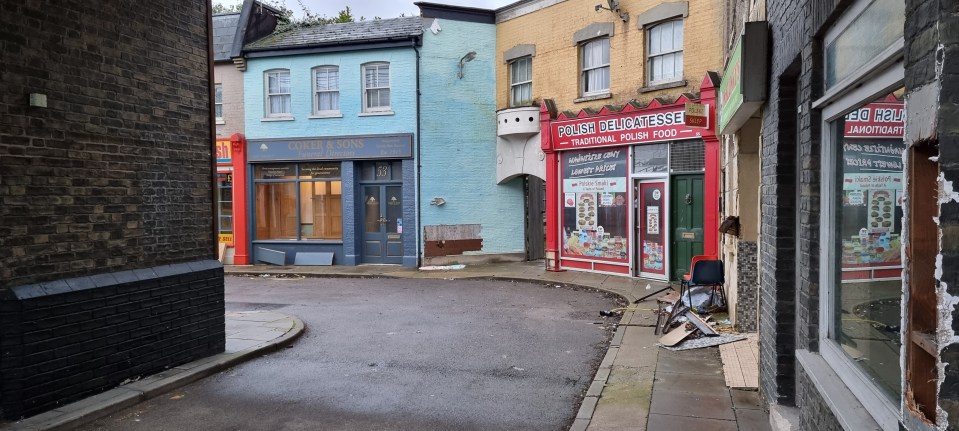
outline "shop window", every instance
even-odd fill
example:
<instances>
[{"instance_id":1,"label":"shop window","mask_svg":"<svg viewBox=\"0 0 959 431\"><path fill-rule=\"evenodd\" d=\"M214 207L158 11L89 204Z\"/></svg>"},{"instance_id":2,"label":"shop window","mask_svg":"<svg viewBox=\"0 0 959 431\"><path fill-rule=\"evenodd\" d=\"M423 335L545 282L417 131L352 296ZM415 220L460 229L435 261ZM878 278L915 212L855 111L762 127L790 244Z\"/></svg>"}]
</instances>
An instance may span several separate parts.
<instances>
[{"instance_id":1,"label":"shop window","mask_svg":"<svg viewBox=\"0 0 959 431\"><path fill-rule=\"evenodd\" d=\"M688 140L673 142L669 144L670 158L670 172L705 172L705 146L702 140L697 139L695 140Z\"/></svg>"},{"instance_id":2,"label":"shop window","mask_svg":"<svg viewBox=\"0 0 959 431\"><path fill-rule=\"evenodd\" d=\"M855 78L871 64L896 55L901 48L904 26L904 6L902 0L876 0L871 2L859 1L843 19L849 21L841 23L836 27L843 27L827 40L825 51L825 85L828 90L848 78Z\"/></svg>"},{"instance_id":3,"label":"shop window","mask_svg":"<svg viewBox=\"0 0 959 431\"><path fill-rule=\"evenodd\" d=\"M337 66L322 66L313 69L313 75L314 103L313 114L317 116L332 116L340 114L339 97L339 71Z\"/></svg>"},{"instance_id":4,"label":"shop window","mask_svg":"<svg viewBox=\"0 0 959 431\"><path fill-rule=\"evenodd\" d=\"M218 234L223 235L232 235L232 223L233 219L232 214L233 205L232 194L232 185L233 173L217 173L217 194L218 198L217 207L218 229Z\"/></svg>"},{"instance_id":5,"label":"shop window","mask_svg":"<svg viewBox=\"0 0 959 431\"><path fill-rule=\"evenodd\" d=\"M902 196L903 172L902 157L905 146L903 142L903 105L900 91L859 107L831 124L831 134L835 136L836 172L834 192L837 200L833 230L836 240L836 256L832 266L839 273L832 287L834 326L833 338L842 348L845 354L897 403L901 393L900 345L901 306Z\"/></svg>"},{"instance_id":6,"label":"shop window","mask_svg":"<svg viewBox=\"0 0 959 431\"><path fill-rule=\"evenodd\" d=\"M610 45L609 38L604 37L586 42L582 44L580 49L581 65L581 92L583 97L604 95L610 92Z\"/></svg>"},{"instance_id":7,"label":"shop window","mask_svg":"<svg viewBox=\"0 0 959 431\"><path fill-rule=\"evenodd\" d=\"M292 117L291 85L290 70L272 70L265 73L266 83L265 82L266 98L266 116L270 118L279 117Z\"/></svg>"},{"instance_id":8,"label":"shop window","mask_svg":"<svg viewBox=\"0 0 959 431\"><path fill-rule=\"evenodd\" d=\"M633 173L641 174L660 173L668 173L669 149L669 143L656 143L654 144L646 144L634 146Z\"/></svg>"},{"instance_id":9,"label":"shop window","mask_svg":"<svg viewBox=\"0 0 959 431\"><path fill-rule=\"evenodd\" d=\"M532 70L532 57L527 56L514 60L509 64L510 76L510 107L529 106L532 102Z\"/></svg>"},{"instance_id":10,"label":"shop window","mask_svg":"<svg viewBox=\"0 0 959 431\"><path fill-rule=\"evenodd\" d=\"M254 174L255 178L256 240L342 240L342 188L340 162L327 162L325 163L273 164L256 166Z\"/></svg>"},{"instance_id":11,"label":"shop window","mask_svg":"<svg viewBox=\"0 0 959 431\"><path fill-rule=\"evenodd\" d=\"M390 74L390 67L389 63L370 63L362 66L363 82L363 113L382 113L391 111Z\"/></svg>"},{"instance_id":12,"label":"shop window","mask_svg":"<svg viewBox=\"0 0 959 431\"><path fill-rule=\"evenodd\" d=\"M647 64L648 68L647 77L648 85L657 85L682 80L683 76L683 19L677 19L656 25L647 30Z\"/></svg>"},{"instance_id":13,"label":"shop window","mask_svg":"<svg viewBox=\"0 0 959 431\"><path fill-rule=\"evenodd\" d=\"M627 150L610 150L580 151L563 153L563 252L564 256L605 259L618 262L627 262L629 229L627 225L629 209L627 191Z\"/></svg>"},{"instance_id":14,"label":"shop window","mask_svg":"<svg viewBox=\"0 0 959 431\"><path fill-rule=\"evenodd\" d=\"M215 94L214 98L215 114L215 120L217 124L224 124L223 107L223 90L221 84L215 84Z\"/></svg>"}]
</instances>

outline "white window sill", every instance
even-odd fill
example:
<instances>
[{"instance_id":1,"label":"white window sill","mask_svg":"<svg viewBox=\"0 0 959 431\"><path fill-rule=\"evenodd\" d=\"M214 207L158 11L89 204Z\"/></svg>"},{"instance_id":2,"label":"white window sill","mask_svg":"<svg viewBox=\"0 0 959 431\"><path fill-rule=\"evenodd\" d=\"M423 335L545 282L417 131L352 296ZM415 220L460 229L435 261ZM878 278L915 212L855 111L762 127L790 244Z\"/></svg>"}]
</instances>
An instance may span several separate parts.
<instances>
[{"instance_id":1,"label":"white window sill","mask_svg":"<svg viewBox=\"0 0 959 431\"><path fill-rule=\"evenodd\" d=\"M574 103L578 103L592 101L612 98L612 95L609 91L604 93L595 94L589 95L585 95L579 98L573 100Z\"/></svg>"},{"instance_id":2,"label":"white window sill","mask_svg":"<svg viewBox=\"0 0 959 431\"><path fill-rule=\"evenodd\" d=\"M296 119L293 117L267 117L260 120L263 122L272 122L289 121L293 121Z\"/></svg>"},{"instance_id":3,"label":"white window sill","mask_svg":"<svg viewBox=\"0 0 959 431\"><path fill-rule=\"evenodd\" d=\"M648 86L638 89L641 93L654 91L673 88L682 87L687 86L687 81L683 79L682 80L672 81L656 82L652 82L648 84Z\"/></svg>"},{"instance_id":4,"label":"white window sill","mask_svg":"<svg viewBox=\"0 0 959 431\"><path fill-rule=\"evenodd\" d=\"M364 112L357 114L359 117L374 116L387 116L394 115L396 114L392 111L381 111L377 112Z\"/></svg>"},{"instance_id":5,"label":"white window sill","mask_svg":"<svg viewBox=\"0 0 959 431\"><path fill-rule=\"evenodd\" d=\"M845 384L833 368L818 354L806 350L798 349L796 353L796 359L823 400L826 405L845 429L882 430L880 426L873 417Z\"/></svg>"},{"instance_id":6,"label":"white window sill","mask_svg":"<svg viewBox=\"0 0 959 431\"><path fill-rule=\"evenodd\" d=\"M343 118L343 115L340 113L332 113L328 114L322 114L312 115L307 118L311 119L315 119L336 118Z\"/></svg>"},{"instance_id":7,"label":"white window sill","mask_svg":"<svg viewBox=\"0 0 959 431\"><path fill-rule=\"evenodd\" d=\"M215 122L216 125L222 125L226 124L224 120L222 119L217 119Z\"/></svg>"}]
</instances>

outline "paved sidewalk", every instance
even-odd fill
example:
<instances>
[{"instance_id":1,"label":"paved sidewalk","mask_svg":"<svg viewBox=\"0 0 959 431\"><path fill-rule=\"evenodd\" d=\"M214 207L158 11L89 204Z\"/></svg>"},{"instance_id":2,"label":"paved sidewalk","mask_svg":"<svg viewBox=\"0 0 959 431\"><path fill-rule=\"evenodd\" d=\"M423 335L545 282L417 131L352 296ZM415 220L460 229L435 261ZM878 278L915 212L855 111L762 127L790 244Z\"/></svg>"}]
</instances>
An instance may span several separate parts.
<instances>
[{"instance_id":1,"label":"paved sidewalk","mask_svg":"<svg viewBox=\"0 0 959 431\"><path fill-rule=\"evenodd\" d=\"M459 279L502 279L528 282L592 287L618 294L630 302L632 310L624 312L614 337L571 427L570 431L651 431L685 429L734 430L770 430L768 415L762 408L757 392L726 388L718 347L672 352L657 348L658 336L654 335L656 293L638 304L632 302L667 286L662 283L623 277L571 271L545 272L542 262L511 262L482 265L468 265L464 269L424 271L394 266L368 265L350 267L226 266L226 275L296 275L322 277L381 277ZM186 364L55 410L3 427L15 430L65 430L133 405L290 343L303 332L304 324L296 317L269 311L256 312L228 312L226 318L227 345L225 353Z\"/></svg>"},{"instance_id":2,"label":"paved sidewalk","mask_svg":"<svg viewBox=\"0 0 959 431\"><path fill-rule=\"evenodd\" d=\"M160 373L127 383L108 391L88 398L2 427L11 430L68 430L183 386L258 356L275 350L291 343L302 334L305 327L302 321L291 315L269 311L226 312L226 347L225 352L169 369Z\"/></svg>"}]
</instances>

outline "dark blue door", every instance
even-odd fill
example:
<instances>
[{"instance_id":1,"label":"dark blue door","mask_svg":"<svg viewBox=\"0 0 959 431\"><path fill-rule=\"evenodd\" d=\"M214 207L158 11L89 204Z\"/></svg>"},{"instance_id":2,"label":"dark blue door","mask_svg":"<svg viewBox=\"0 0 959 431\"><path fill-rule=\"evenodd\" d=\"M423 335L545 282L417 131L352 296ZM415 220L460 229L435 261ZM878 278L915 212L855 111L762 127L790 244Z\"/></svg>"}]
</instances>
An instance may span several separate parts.
<instances>
[{"instance_id":1,"label":"dark blue door","mask_svg":"<svg viewBox=\"0 0 959 431\"><path fill-rule=\"evenodd\" d=\"M400 184L362 185L363 209L363 263L401 264L403 255L402 238L402 188Z\"/></svg>"}]
</instances>

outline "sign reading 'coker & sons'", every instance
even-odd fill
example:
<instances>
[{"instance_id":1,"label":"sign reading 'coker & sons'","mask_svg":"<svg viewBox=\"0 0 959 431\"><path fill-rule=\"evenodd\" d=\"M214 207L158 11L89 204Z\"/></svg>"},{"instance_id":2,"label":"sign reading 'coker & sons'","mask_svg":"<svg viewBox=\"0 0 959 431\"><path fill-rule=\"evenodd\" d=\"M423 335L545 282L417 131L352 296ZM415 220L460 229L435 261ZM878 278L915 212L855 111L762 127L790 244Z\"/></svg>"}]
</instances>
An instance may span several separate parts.
<instances>
[{"instance_id":1,"label":"sign reading 'coker & sons'","mask_svg":"<svg viewBox=\"0 0 959 431\"><path fill-rule=\"evenodd\" d=\"M688 128L685 124L684 105L666 110L650 112L630 112L604 116L558 121L551 122L552 139L557 150L574 149L631 144L635 143L690 139L700 136L699 132Z\"/></svg>"}]
</instances>

